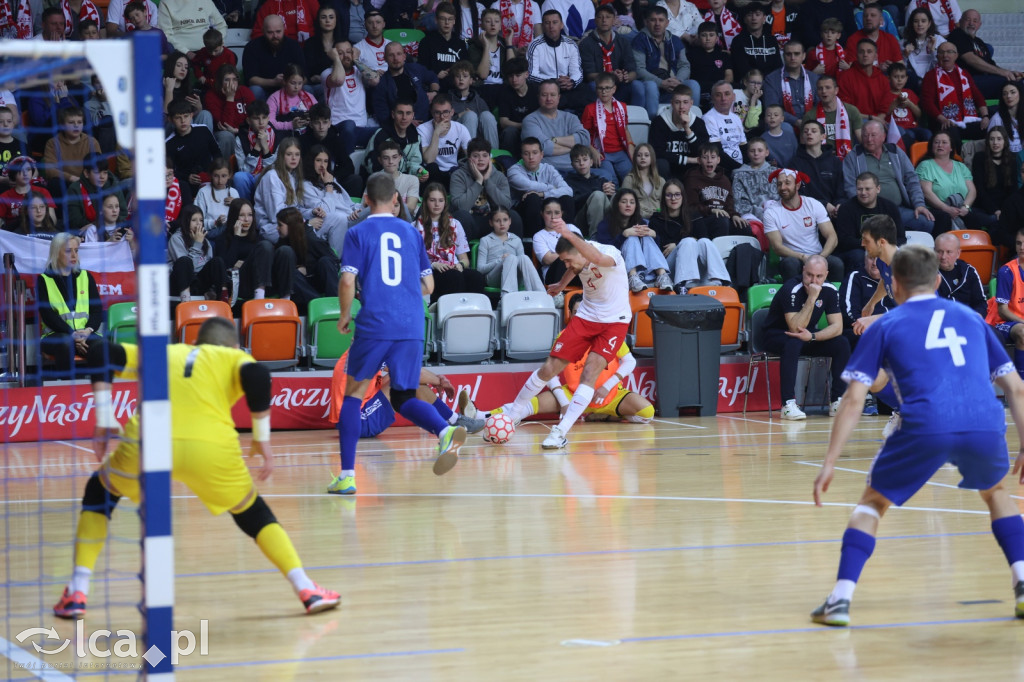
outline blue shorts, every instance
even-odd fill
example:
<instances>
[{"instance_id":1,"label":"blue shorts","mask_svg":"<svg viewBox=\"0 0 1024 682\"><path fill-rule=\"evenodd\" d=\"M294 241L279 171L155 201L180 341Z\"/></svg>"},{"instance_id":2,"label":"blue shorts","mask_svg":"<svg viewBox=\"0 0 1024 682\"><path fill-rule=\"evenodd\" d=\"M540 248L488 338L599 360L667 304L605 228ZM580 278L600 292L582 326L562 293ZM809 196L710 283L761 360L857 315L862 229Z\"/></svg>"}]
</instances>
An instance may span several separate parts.
<instances>
[{"instance_id":1,"label":"blue shorts","mask_svg":"<svg viewBox=\"0 0 1024 682\"><path fill-rule=\"evenodd\" d=\"M946 462L956 465L962 477L958 487L976 490L987 490L1002 481L1009 468L1009 457L1004 433L995 431L925 434L899 430L888 438L873 461L866 483L895 505L904 505Z\"/></svg>"},{"instance_id":2,"label":"blue shorts","mask_svg":"<svg viewBox=\"0 0 1024 682\"><path fill-rule=\"evenodd\" d=\"M361 421L360 428L360 438L369 438L377 436L394 423L395 419L395 412L387 397L382 391L378 391L362 406L360 414Z\"/></svg>"},{"instance_id":3,"label":"blue shorts","mask_svg":"<svg viewBox=\"0 0 1024 682\"><path fill-rule=\"evenodd\" d=\"M415 390L419 387L423 352L423 340L385 340L360 338L357 332L349 351L346 373L358 381L364 381L373 377L380 369L383 363L387 364L392 389L405 390Z\"/></svg>"},{"instance_id":4,"label":"blue shorts","mask_svg":"<svg viewBox=\"0 0 1024 682\"><path fill-rule=\"evenodd\" d=\"M1023 323L1015 321L1006 321L994 326L993 328L998 338L1005 344L1011 343L1010 333L1013 326Z\"/></svg>"}]
</instances>

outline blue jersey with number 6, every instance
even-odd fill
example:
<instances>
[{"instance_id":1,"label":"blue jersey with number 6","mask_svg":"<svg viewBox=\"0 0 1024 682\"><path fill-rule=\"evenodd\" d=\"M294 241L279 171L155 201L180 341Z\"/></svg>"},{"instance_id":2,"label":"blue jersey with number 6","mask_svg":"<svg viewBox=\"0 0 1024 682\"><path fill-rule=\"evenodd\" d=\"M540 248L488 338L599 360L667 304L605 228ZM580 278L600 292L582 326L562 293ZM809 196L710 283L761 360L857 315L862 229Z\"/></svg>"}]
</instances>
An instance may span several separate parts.
<instances>
[{"instance_id":1,"label":"blue jersey with number 6","mask_svg":"<svg viewBox=\"0 0 1024 682\"><path fill-rule=\"evenodd\" d=\"M355 274L360 285L362 306L356 327L356 337L368 339L391 340L423 340L425 327L422 297L421 278L432 274L423 239L416 228L409 223L389 215L372 215L346 232L341 261L341 271Z\"/></svg>"},{"instance_id":2,"label":"blue jersey with number 6","mask_svg":"<svg viewBox=\"0 0 1024 682\"><path fill-rule=\"evenodd\" d=\"M991 384L995 377L1015 371L1002 345L980 315L962 304L930 295L913 297L875 322L861 338L843 374L844 380L871 384L880 369L885 369L899 398L902 429L925 433L947 433L977 431L1005 430L1004 412Z\"/></svg>"}]
</instances>

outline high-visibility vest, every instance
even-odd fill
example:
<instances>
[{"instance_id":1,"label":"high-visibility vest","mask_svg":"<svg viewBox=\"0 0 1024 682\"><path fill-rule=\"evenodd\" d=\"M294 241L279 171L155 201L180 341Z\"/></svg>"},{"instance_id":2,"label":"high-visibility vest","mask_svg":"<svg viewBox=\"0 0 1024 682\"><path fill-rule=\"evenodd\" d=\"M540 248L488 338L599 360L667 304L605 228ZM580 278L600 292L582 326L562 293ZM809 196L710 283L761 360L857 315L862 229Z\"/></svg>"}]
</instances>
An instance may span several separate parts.
<instances>
[{"instance_id":1,"label":"high-visibility vest","mask_svg":"<svg viewBox=\"0 0 1024 682\"><path fill-rule=\"evenodd\" d=\"M1008 307L1013 314L1021 315L1024 311L1024 282L1021 278L1020 268L1017 258L1012 260L1003 265L1008 268L1013 276L1013 284L1011 296ZM986 322L990 325L995 326L1003 322L1003 318L999 315L997 302L994 296L987 301L987 307Z\"/></svg>"},{"instance_id":2,"label":"high-visibility vest","mask_svg":"<svg viewBox=\"0 0 1024 682\"><path fill-rule=\"evenodd\" d=\"M43 280L46 286L48 302L55 312L74 330L80 330L86 327L89 315L89 284L88 273L84 270L80 270L74 281L74 285L77 292L75 310L71 311L68 307L67 303L57 286L56 281L52 276L44 274L39 275ZM43 325L42 330L43 337L56 333Z\"/></svg>"}]
</instances>

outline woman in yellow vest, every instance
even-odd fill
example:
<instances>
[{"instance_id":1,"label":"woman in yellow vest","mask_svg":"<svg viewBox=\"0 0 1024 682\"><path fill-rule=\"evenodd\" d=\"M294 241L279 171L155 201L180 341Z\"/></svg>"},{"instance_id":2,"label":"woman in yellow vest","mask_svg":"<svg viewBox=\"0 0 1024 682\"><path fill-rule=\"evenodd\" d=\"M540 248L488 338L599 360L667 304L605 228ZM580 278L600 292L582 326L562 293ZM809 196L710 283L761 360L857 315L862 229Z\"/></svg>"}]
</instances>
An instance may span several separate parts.
<instances>
[{"instance_id":1,"label":"woman in yellow vest","mask_svg":"<svg viewBox=\"0 0 1024 682\"><path fill-rule=\"evenodd\" d=\"M95 332L103 321L103 310L96 283L91 274L79 268L79 237L66 233L58 233L52 240L45 271L37 277L36 292L41 327L40 336L40 352L54 358L57 372L68 373L76 355L86 357L89 346L101 339Z\"/></svg>"}]
</instances>

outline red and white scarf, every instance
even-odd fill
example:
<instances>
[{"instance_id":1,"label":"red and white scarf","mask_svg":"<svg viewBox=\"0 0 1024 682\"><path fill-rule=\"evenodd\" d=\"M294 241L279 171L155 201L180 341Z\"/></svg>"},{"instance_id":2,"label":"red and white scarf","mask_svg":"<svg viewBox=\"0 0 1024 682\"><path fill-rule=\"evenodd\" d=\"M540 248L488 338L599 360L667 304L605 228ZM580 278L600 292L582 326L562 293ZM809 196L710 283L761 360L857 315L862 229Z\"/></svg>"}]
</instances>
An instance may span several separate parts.
<instances>
[{"instance_id":1,"label":"red and white scarf","mask_svg":"<svg viewBox=\"0 0 1024 682\"><path fill-rule=\"evenodd\" d=\"M147 20L148 24L152 27L154 19L153 4L149 2L145 2L146 9L147 15ZM126 19L125 18L126 32L130 32L136 30L136 25Z\"/></svg>"},{"instance_id":2,"label":"red and white scarf","mask_svg":"<svg viewBox=\"0 0 1024 682\"><path fill-rule=\"evenodd\" d=\"M500 0L499 9L501 14L502 28L510 47L517 48L525 48L534 40L533 30L534 20L531 0L523 0L523 15L521 24L516 22L511 0Z\"/></svg>"},{"instance_id":3,"label":"red and white scarf","mask_svg":"<svg viewBox=\"0 0 1024 682\"><path fill-rule=\"evenodd\" d=\"M825 73L834 77L838 76L838 62L846 61L844 51L841 45L837 43L832 50L827 50L820 42L814 50L814 55L817 62L825 65ZM836 57L835 67L833 71L829 71L829 66L825 56L830 52Z\"/></svg>"},{"instance_id":4,"label":"red and white scarf","mask_svg":"<svg viewBox=\"0 0 1024 682\"><path fill-rule=\"evenodd\" d=\"M165 222L169 224L177 218L182 207L182 199L180 185L178 179L174 178L171 185L167 190L167 194L165 206Z\"/></svg>"},{"instance_id":5,"label":"red and white scarf","mask_svg":"<svg viewBox=\"0 0 1024 682\"><path fill-rule=\"evenodd\" d=\"M606 47L605 44L598 38L598 43L602 52L602 60L604 72L611 73L614 71L612 60L615 48L614 34L610 47Z\"/></svg>"},{"instance_id":6,"label":"red and white scarf","mask_svg":"<svg viewBox=\"0 0 1024 682\"><path fill-rule=\"evenodd\" d=\"M782 69L780 74L781 80L781 88L783 99L783 106L786 112L796 115L791 88L785 69ZM804 112L809 111L813 104L813 95L807 70L801 67L803 77L804 99Z\"/></svg>"},{"instance_id":7,"label":"red and white scarf","mask_svg":"<svg viewBox=\"0 0 1024 682\"><path fill-rule=\"evenodd\" d=\"M33 34L33 22L29 0L18 0L17 20L13 17L11 0L0 0L0 34L4 34L8 37L19 39L30 39Z\"/></svg>"},{"instance_id":8,"label":"red and white scarf","mask_svg":"<svg viewBox=\"0 0 1024 682\"><path fill-rule=\"evenodd\" d=\"M939 0L942 12L947 17L948 25L948 31L954 31L958 27L953 15L953 10L949 0ZM931 9L927 6L933 3L928 0L916 0L916 7Z\"/></svg>"},{"instance_id":9,"label":"red and white scarf","mask_svg":"<svg viewBox=\"0 0 1024 682\"><path fill-rule=\"evenodd\" d=\"M275 130L273 126L267 125L268 137L268 147L273 152L275 143ZM257 133L250 128L247 133L248 137L248 141L251 149L256 148ZM262 172L263 166L263 157L261 153L257 158L256 166L252 172L254 175L258 175Z\"/></svg>"},{"instance_id":10,"label":"red and white scarf","mask_svg":"<svg viewBox=\"0 0 1024 682\"><path fill-rule=\"evenodd\" d=\"M97 219L97 212L91 200L89 193L86 188L84 183L80 181L80 191L84 214L87 219L91 222L95 222Z\"/></svg>"},{"instance_id":11,"label":"red and white scarf","mask_svg":"<svg viewBox=\"0 0 1024 682\"><path fill-rule=\"evenodd\" d=\"M732 12L727 8L723 7L720 18L716 17L713 10L708 10L703 17L704 21L716 23L716 25L720 25L721 33L719 40L719 45L728 51L731 47L731 44L734 38L741 32L742 28Z\"/></svg>"},{"instance_id":12,"label":"red and white scarf","mask_svg":"<svg viewBox=\"0 0 1024 682\"><path fill-rule=\"evenodd\" d=\"M836 97L835 131L836 157L842 160L848 152L852 150L852 132L850 118L842 102ZM817 107L816 116L816 120L824 126L826 125L826 115L823 106L820 102Z\"/></svg>"},{"instance_id":13,"label":"red and white scarf","mask_svg":"<svg viewBox=\"0 0 1024 682\"><path fill-rule=\"evenodd\" d=\"M603 103L598 100L595 104L595 117L597 125L596 137L591 133L592 145L602 153L602 161L604 157L604 141L607 130L607 112ZM616 124L619 137L623 149L628 150L628 142L626 138L626 133L628 129L628 117L625 105L618 101L613 99L612 106L612 115Z\"/></svg>"},{"instance_id":14,"label":"red and white scarf","mask_svg":"<svg viewBox=\"0 0 1024 682\"><path fill-rule=\"evenodd\" d=\"M937 92L939 100L939 107L941 115L953 121L963 121L966 116L977 117L977 106L973 96L973 92L965 71L958 66L954 66L954 71L948 73L941 67L936 67ZM954 74L958 74L962 95L962 104L957 98Z\"/></svg>"},{"instance_id":15,"label":"red and white scarf","mask_svg":"<svg viewBox=\"0 0 1024 682\"><path fill-rule=\"evenodd\" d=\"M78 13L79 20L91 19L99 26L100 22L100 18L98 10L95 4L90 0L82 0L81 8ZM61 5L65 19L65 37L71 37L73 30L73 23L72 21L74 14L71 8L69 0L63 0Z\"/></svg>"},{"instance_id":16,"label":"red and white scarf","mask_svg":"<svg viewBox=\"0 0 1024 682\"><path fill-rule=\"evenodd\" d=\"M318 101L309 93L304 90L300 90L296 96L292 97L288 96L282 89L278 91L279 98L278 101L278 116L282 116L287 114L293 109L289 102L297 100L302 109L308 112Z\"/></svg>"}]
</instances>

